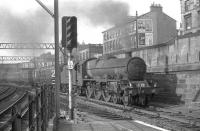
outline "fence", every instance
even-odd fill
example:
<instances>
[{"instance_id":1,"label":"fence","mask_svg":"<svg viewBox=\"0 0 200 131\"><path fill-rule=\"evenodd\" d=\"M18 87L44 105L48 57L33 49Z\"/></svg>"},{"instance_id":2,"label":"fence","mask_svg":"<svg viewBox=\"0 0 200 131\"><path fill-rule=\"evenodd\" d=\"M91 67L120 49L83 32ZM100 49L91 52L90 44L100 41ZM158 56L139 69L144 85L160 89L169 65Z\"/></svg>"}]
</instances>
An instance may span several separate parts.
<instances>
[{"instance_id":1,"label":"fence","mask_svg":"<svg viewBox=\"0 0 200 131\"><path fill-rule=\"evenodd\" d=\"M28 92L23 95L20 100L19 100L11 106L4 111L4 112L0 114L0 118L3 119L9 118L9 119L5 121L1 126L0 124L0 130L2 131L6 130L19 131L25 130L34 131L46 131L47 125L49 120L53 115L55 105L54 104L55 96L53 87L50 85L43 85L35 90L35 92L29 93Z\"/></svg>"}]
</instances>

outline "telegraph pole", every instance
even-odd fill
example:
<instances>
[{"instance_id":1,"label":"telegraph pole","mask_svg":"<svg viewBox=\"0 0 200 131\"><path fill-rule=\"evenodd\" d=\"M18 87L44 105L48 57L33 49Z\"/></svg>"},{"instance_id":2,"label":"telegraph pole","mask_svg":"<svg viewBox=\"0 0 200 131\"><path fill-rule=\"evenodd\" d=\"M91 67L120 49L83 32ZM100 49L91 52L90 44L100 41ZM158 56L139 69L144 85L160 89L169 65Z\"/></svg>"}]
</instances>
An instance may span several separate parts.
<instances>
[{"instance_id":1,"label":"telegraph pole","mask_svg":"<svg viewBox=\"0 0 200 131\"><path fill-rule=\"evenodd\" d=\"M55 89L56 87L55 91L56 95L55 94L56 103L55 101L56 105L56 118L57 120L60 116L59 113L60 113L59 96L60 82L60 78L59 57L59 13L58 4L58 0L54 0L54 14L39 0L35 0L36 2L42 6L44 10L54 18L54 33L55 37L54 35L55 41Z\"/></svg>"},{"instance_id":2,"label":"telegraph pole","mask_svg":"<svg viewBox=\"0 0 200 131\"><path fill-rule=\"evenodd\" d=\"M138 12L136 10L136 47L137 49L139 45L138 36Z\"/></svg>"},{"instance_id":3,"label":"telegraph pole","mask_svg":"<svg viewBox=\"0 0 200 131\"><path fill-rule=\"evenodd\" d=\"M56 94L56 117L58 120L60 113L59 115L60 111L59 97L60 81L60 77L59 62L59 15L58 4L58 0L54 0L54 25L55 41L55 78Z\"/></svg>"}]
</instances>

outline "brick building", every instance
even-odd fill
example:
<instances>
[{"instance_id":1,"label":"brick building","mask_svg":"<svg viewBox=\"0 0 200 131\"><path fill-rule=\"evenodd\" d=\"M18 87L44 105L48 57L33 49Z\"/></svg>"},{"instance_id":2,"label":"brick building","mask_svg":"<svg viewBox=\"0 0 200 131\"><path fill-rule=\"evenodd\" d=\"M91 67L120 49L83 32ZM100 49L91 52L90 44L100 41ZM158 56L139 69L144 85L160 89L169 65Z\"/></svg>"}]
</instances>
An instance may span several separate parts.
<instances>
[{"instance_id":1,"label":"brick building","mask_svg":"<svg viewBox=\"0 0 200 131\"><path fill-rule=\"evenodd\" d=\"M164 43L176 37L177 35L176 25L176 21L163 12L162 9L161 5L153 4L150 7L150 11L142 15L136 17L132 17L130 18L125 22L121 24L119 24L103 32L103 38L104 54L109 54L114 52L125 51L136 48L151 46ZM119 53L123 56L119 56L124 58L123 53ZM136 22L137 24L137 29L136 26ZM138 38L138 42L137 40L136 38Z\"/></svg>"},{"instance_id":2,"label":"brick building","mask_svg":"<svg viewBox=\"0 0 200 131\"><path fill-rule=\"evenodd\" d=\"M184 34L191 32L194 33L198 30L200 30L200 0L180 0L181 6L181 17L183 25L183 30Z\"/></svg>"},{"instance_id":3,"label":"brick building","mask_svg":"<svg viewBox=\"0 0 200 131\"><path fill-rule=\"evenodd\" d=\"M85 60L89 58L102 56L103 52L103 45L101 44L80 44L78 47L78 52L77 50L78 54L78 57L79 61Z\"/></svg>"}]
</instances>

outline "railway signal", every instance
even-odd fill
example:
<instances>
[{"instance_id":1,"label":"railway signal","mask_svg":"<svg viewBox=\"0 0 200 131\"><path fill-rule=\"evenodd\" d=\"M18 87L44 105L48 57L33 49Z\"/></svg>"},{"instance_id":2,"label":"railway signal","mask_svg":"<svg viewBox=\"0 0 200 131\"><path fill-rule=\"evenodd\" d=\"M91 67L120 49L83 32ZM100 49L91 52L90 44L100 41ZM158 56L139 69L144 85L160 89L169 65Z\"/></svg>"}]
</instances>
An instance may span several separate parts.
<instances>
[{"instance_id":1,"label":"railway signal","mask_svg":"<svg viewBox=\"0 0 200 131\"><path fill-rule=\"evenodd\" d=\"M77 18L74 16L64 16L62 19L62 47L66 47L71 53L72 49L77 47Z\"/></svg>"},{"instance_id":2,"label":"railway signal","mask_svg":"<svg viewBox=\"0 0 200 131\"><path fill-rule=\"evenodd\" d=\"M77 18L74 16L66 16L62 17L62 47L64 47L65 57L66 55L66 48L68 51L68 69L69 85L69 96L68 94L69 100L69 105L68 103L69 113L70 114L69 116L72 121L73 119L73 111L72 94L72 77L73 61L71 60L72 54L71 56L72 50L73 48L77 48Z\"/></svg>"}]
</instances>

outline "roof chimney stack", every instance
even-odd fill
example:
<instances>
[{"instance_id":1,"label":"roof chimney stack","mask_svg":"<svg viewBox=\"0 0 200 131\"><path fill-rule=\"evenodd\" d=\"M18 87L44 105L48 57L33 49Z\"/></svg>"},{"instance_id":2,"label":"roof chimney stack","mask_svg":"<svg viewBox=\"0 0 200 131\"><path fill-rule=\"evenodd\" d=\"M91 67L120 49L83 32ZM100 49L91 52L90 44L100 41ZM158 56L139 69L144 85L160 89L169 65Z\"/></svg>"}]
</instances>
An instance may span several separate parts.
<instances>
[{"instance_id":1,"label":"roof chimney stack","mask_svg":"<svg viewBox=\"0 0 200 131\"><path fill-rule=\"evenodd\" d=\"M150 10L152 12L162 12L162 6L159 4L157 4L153 3L152 5L151 3Z\"/></svg>"}]
</instances>

